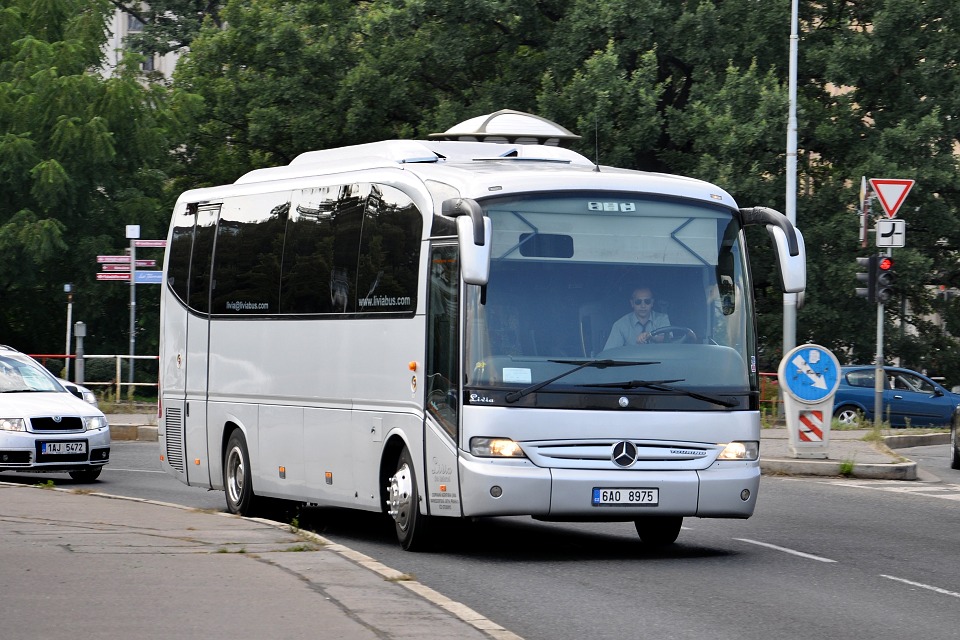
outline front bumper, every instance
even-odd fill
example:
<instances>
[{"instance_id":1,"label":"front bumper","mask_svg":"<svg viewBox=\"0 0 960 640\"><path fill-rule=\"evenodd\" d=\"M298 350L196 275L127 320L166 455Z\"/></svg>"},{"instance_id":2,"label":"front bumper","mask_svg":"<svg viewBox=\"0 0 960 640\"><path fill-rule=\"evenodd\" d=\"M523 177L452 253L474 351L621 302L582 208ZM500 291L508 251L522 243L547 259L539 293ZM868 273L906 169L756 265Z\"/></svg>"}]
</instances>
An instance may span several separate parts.
<instances>
[{"instance_id":1,"label":"front bumper","mask_svg":"<svg viewBox=\"0 0 960 640\"><path fill-rule=\"evenodd\" d=\"M0 430L0 471L23 471L38 472L69 471L104 465L109 462L111 441L109 427L88 431L65 433L11 432ZM86 453L80 454L44 455L40 444L50 442L86 442Z\"/></svg>"},{"instance_id":2,"label":"front bumper","mask_svg":"<svg viewBox=\"0 0 960 640\"><path fill-rule=\"evenodd\" d=\"M759 462L717 462L704 470L599 470L538 467L525 460L502 461L461 455L460 463L461 499L464 516L529 515L543 519L600 521L631 520L640 516L683 516L721 518L748 518L754 513L760 477ZM592 505L591 497L595 487L610 488L659 489L659 503L654 506L634 506L600 507Z\"/></svg>"}]
</instances>

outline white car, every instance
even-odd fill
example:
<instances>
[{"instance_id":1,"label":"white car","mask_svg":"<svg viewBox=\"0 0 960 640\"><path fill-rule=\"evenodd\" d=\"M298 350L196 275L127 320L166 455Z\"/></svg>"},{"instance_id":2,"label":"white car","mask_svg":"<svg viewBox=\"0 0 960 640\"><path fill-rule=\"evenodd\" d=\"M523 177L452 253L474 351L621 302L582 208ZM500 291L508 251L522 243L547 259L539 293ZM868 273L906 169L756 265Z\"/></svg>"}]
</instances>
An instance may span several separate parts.
<instances>
[{"instance_id":1,"label":"white car","mask_svg":"<svg viewBox=\"0 0 960 640\"><path fill-rule=\"evenodd\" d=\"M73 479L80 482L93 482L98 478L110 455L110 432L107 419L97 407L78 398L34 359L10 347L0 345L0 471L51 472L68 472Z\"/></svg>"},{"instance_id":2,"label":"white car","mask_svg":"<svg viewBox=\"0 0 960 640\"><path fill-rule=\"evenodd\" d=\"M91 404L96 407L98 407L98 400L93 391L79 384L60 378L57 379L65 389L77 397Z\"/></svg>"}]
</instances>

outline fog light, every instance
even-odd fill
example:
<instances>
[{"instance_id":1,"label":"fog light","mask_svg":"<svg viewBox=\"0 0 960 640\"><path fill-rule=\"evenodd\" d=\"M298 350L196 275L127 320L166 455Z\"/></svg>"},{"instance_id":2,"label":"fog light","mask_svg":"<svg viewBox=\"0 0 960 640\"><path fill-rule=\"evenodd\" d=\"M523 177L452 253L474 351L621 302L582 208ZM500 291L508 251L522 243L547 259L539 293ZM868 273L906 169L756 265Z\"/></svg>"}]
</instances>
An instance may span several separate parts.
<instances>
[{"instance_id":1,"label":"fog light","mask_svg":"<svg viewBox=\"0 0 960 640\"><path fill-rule=\"evenodd\" d=\"M745 489L741 491L740 497L742 501L748 501L750 497L751 493L749 489Z\"/></svg>"},{"instance_id":2,"label":"fog light","mask_svg":"<svg viewBox=\"0 0 960 640\"><path fill-rule=\"evenodd\" d=\"M501 497L502 493L502 487L494 485L490 489L490 494L493 498L497 498Z\"/></svg>"}]
</instances>

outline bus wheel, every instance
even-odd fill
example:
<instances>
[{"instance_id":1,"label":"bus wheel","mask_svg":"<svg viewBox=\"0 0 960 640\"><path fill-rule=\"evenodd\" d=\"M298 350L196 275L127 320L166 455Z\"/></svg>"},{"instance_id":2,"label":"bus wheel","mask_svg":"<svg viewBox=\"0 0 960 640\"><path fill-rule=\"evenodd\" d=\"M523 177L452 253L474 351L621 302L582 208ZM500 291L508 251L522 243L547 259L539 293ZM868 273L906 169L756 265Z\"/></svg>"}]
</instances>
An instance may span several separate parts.
<instances>
[{"instance_id":1,"label":"bus wheel","mask_svg":"<svg viewBox=\"0 0 960 640\"><path fill-rule=\"evenodd\" d=\"M245 516L251 515L253 511L255 498L251 478L252 473L248 451L243 433L238 428L229 437L224 457L223 476L228 512Z\"/></svg>"},{"instance_id":2,"label":"bus wheel","mask_svg":"<svg viewBox=\"0 0 960 640\"><path fill-rule=\"evenodd\" d=\"M668 545L675 542L681 529L683 518L678 516L657 517L651 516L637 518L634 522L636 529L642 542L647 546L656 547Z\"/></svg>"},{"instance_id":3,"label":"bus wheel","mask_svg":"<svg viewBox=\"0 0 960 640\"><path fill-rule=\"evenodd\" d=\"M393 518L398 540L402 548L409 551L422 550L426 544L427 517L419 512L419 490L411 457L408 451L405 447L398 458L396 472L388 479L387 492L388 514Z\"/></svg>"}]
</instances>

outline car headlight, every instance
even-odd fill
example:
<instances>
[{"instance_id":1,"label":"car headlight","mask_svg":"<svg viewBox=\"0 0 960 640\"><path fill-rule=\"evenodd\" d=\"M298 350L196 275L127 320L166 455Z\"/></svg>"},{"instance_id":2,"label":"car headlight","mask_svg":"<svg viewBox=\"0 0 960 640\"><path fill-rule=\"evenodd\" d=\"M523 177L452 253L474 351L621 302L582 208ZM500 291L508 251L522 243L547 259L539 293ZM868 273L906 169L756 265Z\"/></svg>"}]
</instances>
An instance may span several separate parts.
<instances>
[{"instance_id":1,"label":"car headlight","mask_svg":"<svg viewBox=\"0 0 960 640\"><path fill-rule=\"evenodd\" d=\"M470 441L470 448L471 454L480 457L526 457L519 445L519 444L510 439L502 438L474 437Z\"/></svg>"},{"instance_id":2,"label":"car headlight","mask_svg":"<svg viewBox=\"0 0 960 640\"><path fill-rule=\"evenodd\" d=\"M93 416L89 417L83 417L84 425L86 430L94 430L103 428L107 427L107 421L105 417L101 416Z\"/></svg>"},{"instance_id":3,"label":"car headlight","mask_svg":"<svg viewBox=\"0 0 960 640\"><path fill-rule=\"evenodd\" d=\"M720 460L757 460L759 453L759 442L755 441L735 441L725 445L717 459Z\"/></svg>"},{"instance_id":4,"label":"car headlight","mask_svg":"<svg viewBox=\"0 0 960 640\"><path fill-rule=\"evenodd\" d=\"M0 418L0 430L24 432L26 431L25 420L21 418Z\"/></svg>"},{"instance_id":5,"label":"car headlight","mask_svg":"<svg viewBox=\"0 0 960 640\"><path fill-rule=\"evenodd\" d=\"M92 391L86 389L81 392L83 400L97 407L98 402L96 396Z\"/></svg>"}]
</instances>

